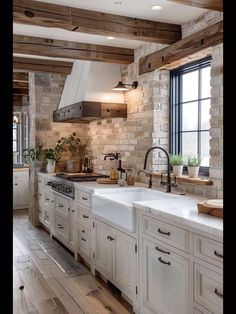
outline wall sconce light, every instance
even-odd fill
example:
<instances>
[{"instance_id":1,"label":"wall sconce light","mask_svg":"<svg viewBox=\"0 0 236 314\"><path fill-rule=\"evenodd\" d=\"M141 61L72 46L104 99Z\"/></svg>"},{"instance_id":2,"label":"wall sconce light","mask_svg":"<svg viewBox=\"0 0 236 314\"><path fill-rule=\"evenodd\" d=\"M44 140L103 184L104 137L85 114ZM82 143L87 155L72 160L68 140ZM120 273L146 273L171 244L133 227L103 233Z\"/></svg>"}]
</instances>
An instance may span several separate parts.
<instances>
[{"instance_id":1,"label":"wall sconce light","mask_svg":"<svg viewBox=\"0 0 236 314\"><path fill-rule=\"evenodd\" d=\"M129 89L129 88L125 86L131 86L132 89L136 89L138 85L138 81L135 81L131 84L122 83L122 81L117 82L119 83L111 90L122 91L128 91Z\"/></svg>"}]
</instances>

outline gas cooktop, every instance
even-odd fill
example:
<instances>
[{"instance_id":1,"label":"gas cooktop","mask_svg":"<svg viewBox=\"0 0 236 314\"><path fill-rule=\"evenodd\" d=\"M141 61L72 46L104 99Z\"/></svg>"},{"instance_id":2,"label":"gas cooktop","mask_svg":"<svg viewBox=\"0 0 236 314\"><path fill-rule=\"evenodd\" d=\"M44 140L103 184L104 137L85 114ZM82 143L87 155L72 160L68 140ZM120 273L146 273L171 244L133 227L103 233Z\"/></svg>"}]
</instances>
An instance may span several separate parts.
<instances>
[{"instance_id":1,"label":"gas cooktop","mask_svg":"<svg viewBox=\"0 0 236 314\"><path fill-rule=\"evenodd\" d=\"M59 173L55 176L68 180L68 181L79 182L95 181L99 178L106 178L110 177L108 175L104 175L95 173Z\"/></svg>"}]
</instances>

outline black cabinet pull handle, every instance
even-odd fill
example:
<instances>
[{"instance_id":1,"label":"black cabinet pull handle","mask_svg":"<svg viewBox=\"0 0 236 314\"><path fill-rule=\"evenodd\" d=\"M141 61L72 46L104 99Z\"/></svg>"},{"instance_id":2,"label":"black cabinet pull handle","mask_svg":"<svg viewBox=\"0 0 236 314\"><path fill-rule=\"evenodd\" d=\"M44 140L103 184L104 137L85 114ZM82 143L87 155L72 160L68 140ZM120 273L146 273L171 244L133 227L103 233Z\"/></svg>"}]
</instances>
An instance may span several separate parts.
<instances>
[{"instance_id":1,"label":"black cabinet pull handle","mask_svg":"<svg viewBox=\"0 0 236 314\"><path fill-rule=\"evenodd\" d=\"M48 201L51 199L47 198L45 199Z\"/></svg>"},{"instance_id":2,"label":"black cabinet pull handle","mask_svg":"<svg viewBox=\"0 0 236 314\"><path fill-rule=\"evenodd\" d=\"M89 218L89 216L85 215L83 215L83 218Z\"/></svg>"},{"instance_id":3,"label":"black cabinet pull handle","mask_svg":"<svg viewBox=\"0 0 236 314\"><path fill-rule=\"evenodd\" d=\"M82 197L82 200L89 200L85 197Z\"/></svg>"},{"instance_id":4,"label":"black cabinet pull handle","mask_svg":"<svg viewBox=\"0 0 236 314\"><path fill-rule=\"evenodd\" d=\"M158 261L166 265L169 265L170 267L171 263L169 262L167 262L161 259L161 256L160 258L159 256Z\"/></svg>"},{"instance_id":5,"label":"black cabinet pull handle","mask_svg":"<svg viewBox=\"0 0 236 314\"><path fill-rule=\"evenodd\" d=\"M223 299L223 294L219 293L217 289L218 288L215 288L214 293L219 297Z\"/></svg>"},{"instance_id":6,"label":"black cabinet pull handle","mask_svg":"<svg viewBox=\"0 0 236 314\"><path fill-rule=\"evenodd\" d=\"M16 186L19 184L15 183L15 187Z\"/></svg>"},{"instance_id":7,"label":"black cabinet pull handle","mask_svg":"<svg viewBox=\"0 0 236 314\"><path fill-rule=\"evenodd\" d=\"M72 211L73 212L75 212L74 208Z\"/></svg>"},{"instance_id":8,"label":"black cabinet pull handle","mask_svg":"<svg viewBox=\"0 0 236 314\"><path fill-rule=\"evenodd\" d=\"M83 233L85 233L85 230L80 231Z\"/></svg>"},{"instance_id":9,"label":"black cabinet pull handle","mask_svg":"<svg viewBox=\"0 0 236 314\"><path fill-rule=\"evenodd\" d=\"M107 239L111 240L111 235L110 237L108 234Z\"/></svg>"},{"instance_id":10,"label":"black cabinet pull handle","mask_svg":"<svg viewBox=\"0 0 236 314\"><path fill-rule=\"evenodd\" d=\"M62 205L57 203L57 206L60 207L65 207Z\"/></svg>"},{"instance_id":11,"label":"black cabinet pull handle","mask_svg":"<svg viewBox=\"0 0 236 314\"><path fill-rule=\"evenodd\" d=\"M68 211L70 211L70 208L68 208Z\"/></svg>"},{"instance_id":12,"label":"black cabinet pull handle","mask_svg":"<svg viewBox=\"0 0 236 314\"><path fill-rule=\"evenodd\" d=\"M215 255L220 258L223 258L223 255L222 255L215 250L214 252L214 256Z\"/></svg>"},{"instance_id":13,"label":"black cabinet pull handle","mask_svg":"<svg viewBox=\"0 0 236 314\"><path fill-rule=\"evenodd\" d=\"M162 231L159 227L158 232L161 234L170 236L170 232L166 232Z\"/></svg>"},{"instance_id":14,"label":"black cabinet pull handle","mask_svg":"<svg viewBox=\"0 0 236 314\"><path fill-rule=\"evenodd\" d=\"M165 254L169 254L171 253L162 249L157 246L156 245L155 249L160 252Z\"/></svg>"},{"instance_id":15,"label":"black cabinet pull handle","mask_svg":"<svg viewBox=\"0 0 236 314\"><path fill-rule=\"evenodd\" d=\"M86 239L85 239L81 237L81 240L86 242Z\"/></svg>"},{"instance_id":16,"label":"black cabinet pull handle","mask_svg":"<svg viewBox=\"0 0 236 314\"><path fill-rule=\"evenodd\" d=\"M115 239L112 237L110 237L110 241L113 241Z\"/></svg>"}]
</instances>

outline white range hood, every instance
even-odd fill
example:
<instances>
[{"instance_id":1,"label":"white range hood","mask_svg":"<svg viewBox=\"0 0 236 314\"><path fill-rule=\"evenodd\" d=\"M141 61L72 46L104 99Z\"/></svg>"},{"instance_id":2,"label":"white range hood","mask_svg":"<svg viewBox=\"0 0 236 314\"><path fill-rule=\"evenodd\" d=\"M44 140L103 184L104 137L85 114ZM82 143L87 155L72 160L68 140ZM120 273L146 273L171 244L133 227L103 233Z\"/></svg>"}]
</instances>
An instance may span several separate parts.
<instances>
[{"instance_id":1,"label":"white range hood","mask_svg":"<svg viewBox=\"0 0 236 314\"><path fill-rule=\"evenodd\" d=\"M69 105L83 101L97 102L108 103L120 103L124 104L124 96L123 92L113 91L112 92L112 88L121 80L121 69L119 64L114 64L102 62L86 61L76 60L73 65L71 74L67 76L65 83L64 88L58 108L59 109Z\"/></svg>"}]
</instances>

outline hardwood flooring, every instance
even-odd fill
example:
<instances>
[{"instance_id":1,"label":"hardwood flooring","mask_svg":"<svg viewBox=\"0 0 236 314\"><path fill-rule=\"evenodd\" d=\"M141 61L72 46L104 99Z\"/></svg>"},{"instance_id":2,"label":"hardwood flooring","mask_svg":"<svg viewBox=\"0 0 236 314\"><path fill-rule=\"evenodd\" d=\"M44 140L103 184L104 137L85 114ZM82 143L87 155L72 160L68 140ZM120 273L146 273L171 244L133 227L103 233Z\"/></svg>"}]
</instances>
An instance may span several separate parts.
<instances>
[{"instance_id":1,"label":"hardwood flooring","mask_svg":"<svg viewBox=\"0 0 236 314\"><path fill-rule=\"evenodd\" d=\"M48 233L42 228L33 227L28 221L27 211L15 211L13 217L13 310L14 314L76 314L124 314L133 313L132 308L120 295L116 295L102 280L93 276L84 265L78 262L59 244L55 240L51 239Z\"/></svg>"}]
</instances>

